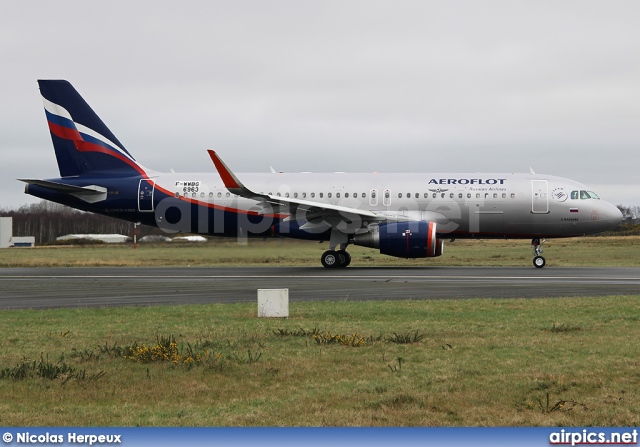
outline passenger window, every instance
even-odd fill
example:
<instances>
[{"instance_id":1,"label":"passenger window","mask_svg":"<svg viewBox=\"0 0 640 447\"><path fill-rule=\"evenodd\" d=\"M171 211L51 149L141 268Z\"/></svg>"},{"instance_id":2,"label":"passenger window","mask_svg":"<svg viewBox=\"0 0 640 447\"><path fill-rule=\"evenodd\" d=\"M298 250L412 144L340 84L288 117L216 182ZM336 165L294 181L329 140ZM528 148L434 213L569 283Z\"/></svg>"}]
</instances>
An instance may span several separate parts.
<instances>
[{"instance_id":1,"label":"passenger window","mask_svg":"<svg viewBox=\"0 0 640 447\"><path fill-rule=\"evenodd\" d=\"M210 198L213 197L213 192L210 192L209 195Z\"/></svg>"},{"instance_id":2,"label":"passenger window","mask_svg":"<svg viewBox=\"0 0 640 447\"><path fill-rule=\"evenodd\" d=\"M493 196L494 199L497 199L498 198L498 194L496 193L494 193Z\"/></svg>"},{"instance_id":3,"label":"passenger window","mask_svg":"<svg viewBox=\"0 0 640 447\"><path fill-rule=\"evenodd\" d=\"M450 193L450 198L454 199L452 198L454 198L454 193Z\"/></svg>"},{"instance_id":4,"label":"passenger window","mask_svg":"<svg viewBox=\"0 0 640 447\"><path fill-rule=\"evenodd\" d=\"M200 196L201 198L204 197L205 197L205 196L204 192L201 192Z\"/></svg>"},{"instance_id":5,"label":"passenger window","mask_svg":"<svg viewBox=\"0 0 640 447\"><path fill-rule=\"evenodd\" d=\"M321 193L323 192L319 193L319 198L323 198L323 193Z\"/></svg>"},{"instance_id":6,"label":"passenger window","mask_svg":"<svg viewBox=\"0 0 640 447\"><path fill-rule=\"evenodd\" d=\"M385 191L385 198L387 198L387 200L390 196L390 195L389 191Z\"/></svg>"},{"instance_id":7,"label":"passenger window","mask_svg":"<svg viewBox=\"0 0 640 447\"><path fill-rule=\"evenodd\" d=\"M290 194L288 192L286 193L285 194L285 198L289 198Z\"/></svg>"},{"instance_id":8,"label":"passenger window","mask_svg":"<svg viewBox=\"0 0 640 447\"><path fill-rule=\"evenodd\" d=\"M279 197L281 197L281 193L279 192L275 194Z\"/></svg>"},{"instance_id":9,"label":"passenger window","mask_svg":"<svg viewBox=\"0 0 640 447\"><path fill-rule=\"evenodd\" d=\"M506 199L507 198L507 194L505 193L503 193L502 196L503 199Z\"/></svg>"},{"instance_id":10,"label":"passenger window","mask_svg":"<svg viewBox=\"0 0 640 447\"><path fill-rule=\"evenodd\" d=\"M463 194L461 193L459 193L458 198L462 199L463 198Z\"/></svg>"},{"instance_id":11,"label":"passenger window","mask_svg":"<svg viewBox=\"0 0 640 447\"><path fill-rule=\"evenodd\" d=\"M230 193L228 191L226 194L226 197L230 197Z\"/></svg>"},{"instance_id":12,"label":"passenger window","mask_svg":"<svg viewBox=\"0 0 640 447\"><path fill-rule=\"evenodd\" d=\"M196 197L196 193L194 193L196 192L192 193L192 197L195 198Z\"/></svg>"},{"instance_id":13,"label":"passenger window","mask_svg":"<svg viewBox=\"0 0 640 447\"><path fill-rule=\"evenodd\" d=\"M340 193L338 193L340 192L336 193L336 198L340 198Z\"/></svg>"},{"instance_id":14,"label":"passenger window","mask_svg":"<svg viewBox=\"0 0 640 447\"><path fill-rule=\"evenodd\" d=\"M294 198L298 198L298 194L296 191L294 194Z\"/></svg>"},{"instance_id":15,"label":"passenger window","mask_svg":"<svg viewBox=\"0 0 640 447\"><path fill-rule=\"evenodd\" d=\"M218 198L222 197L222 193L220 192L218 192L217 195L217 197L220 197Z\"/></svg>"},{"instance_id":16,"label":"passenger window","mask_svg":"<svg viewBox=\"0 0 640 447\"><path fill-rule=\"evenodd\" d=\"M407 198L411 198L411 193L407 193Z\"/></svg>"},{"instance_id":17,"label":"passenger window","mask_svg":"<svg viewBox=\"0 0 640 447\"><path fill-rule=\"evenodd\" d=\"M176 191L175 196L177 199L180 195L180 193L178 192L177 193Z\"/></svg>"},{"instance_id":18,"label":"passenger window","mask_svg":"<svg viewBox=\"0 0 640 447\"><path fill-rule=\"evenodd\" d=\"M302 198L306 198L306 194L307 196L306 192L303 192L302 194Z\"/></svg>"},{"instance_id":19,"label":"passenger window","mask_svg":"<svg viewBox=\"0 0 640 447\"><path fill-rule=\"evenodd\" d=\"M419 197L419 193L415 193L415 198L418 199Z\"/></svg>"},{"instance_id":20,"label":"passenger window","mask_svg":"<svg viewBox=\"0 0 640 447\"><path fill-rule=\"evenodd\" d=\"M398 193L398 198L402 198L402 193Z\"/></svg>"},{"instance_id":21,"label":"passenger window","mask_svg":"<svg viewBox=\"0 0 640 447\"><path fill-rule=\"evenodd\" d=\"M433 193L432 197L435 199L437 196L437 194L435 193Z\"/></svg>"},{"instance_id":22,"label":"passenger window","mask_svg":"<svg viewBox=\"0 0 640 447\"><path fill-rule=\"evenodd\" d=\"M349 198L349 193L345 193L345 198Z\"/></svg>"},{"instance_id":23,"label":"passenger window","mask_svg":"<svg viewBox=\"0 0 640 447\"><path fill-rule=\"evenodd\" d=\"M517 198L516 197L515 193L511 193L511 198L513 199Z\"/></svg>"},{"instance_id":24,"label":"passenger window","mask_svg":"<svg viewBox=\"0 0 640 447\"><path fill-rule=\"evenodd\" d=\"M471 198L471 193L468 193L467 196L467 198ZM477 194L477 197L479 197L479 194Z\"/></svg>"},{"instance_id":25,"label":"passenger window","mask_svg":"<svg viewBox=\"0 0 640 447\"><path fill-rule=\"evenodd\" d=\"M332 197L332 193L328 193L327 197L330 198Z\"/></svg>"}]
</instances>

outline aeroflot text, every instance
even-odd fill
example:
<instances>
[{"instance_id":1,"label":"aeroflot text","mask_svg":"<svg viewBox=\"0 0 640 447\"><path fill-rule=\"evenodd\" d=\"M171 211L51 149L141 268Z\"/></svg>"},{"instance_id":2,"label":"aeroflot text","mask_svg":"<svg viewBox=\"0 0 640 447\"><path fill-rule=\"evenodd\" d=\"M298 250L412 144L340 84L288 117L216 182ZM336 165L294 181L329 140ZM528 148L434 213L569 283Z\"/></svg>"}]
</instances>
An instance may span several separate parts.
<instances>
[{"instance_id":1,"label":"aeroflot text","mask_svg":"<svg viewBox=\"0 0 640 447\"><path fill-rule=\"evenodd\" d=\"M67 433L67 444L81 444L91 446L97 444L121 444L121 435L105 435L85 434ZM31 434L28 432L16 434L16 443L37 444L47 443L58 444L62 444L65 439L64 435L56 435L48 433L39 435Z\"/></svg>"},{"instance_id":2,"label":"aeroflot text","mask_svg":"<svg viewBox=\"0 0 640 447\"><path fill-rule=\"evenodd\" d=\"M451 185L456 185L454 184L463 185L471 184L474 185L494 185L498 184L503 185L506 179L479 179L475 178L469 179L443 179L445 178L437 179L433 178L429 180L428 184Z\"/></svg>"}]
</instances>

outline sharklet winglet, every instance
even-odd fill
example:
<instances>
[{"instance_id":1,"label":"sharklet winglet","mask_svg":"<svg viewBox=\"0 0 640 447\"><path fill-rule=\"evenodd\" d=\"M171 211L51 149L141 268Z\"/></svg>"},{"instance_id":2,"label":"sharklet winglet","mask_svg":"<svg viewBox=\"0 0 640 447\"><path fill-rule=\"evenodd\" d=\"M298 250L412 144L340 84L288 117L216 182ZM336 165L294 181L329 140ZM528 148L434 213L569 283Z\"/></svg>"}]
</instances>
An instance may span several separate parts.
<instances>
[{"instance_id":1,"label":"sharklet winglet","mask_svg":"<svg viewBox=\"0 0 640 447\"><path fill-rule=\"evenodd\" d=\"M246 187L244 185L213 150L207 150L226 188L233 193L245 197L260 197L261 195L252 191Z\"/></svg>"}]
</instances>

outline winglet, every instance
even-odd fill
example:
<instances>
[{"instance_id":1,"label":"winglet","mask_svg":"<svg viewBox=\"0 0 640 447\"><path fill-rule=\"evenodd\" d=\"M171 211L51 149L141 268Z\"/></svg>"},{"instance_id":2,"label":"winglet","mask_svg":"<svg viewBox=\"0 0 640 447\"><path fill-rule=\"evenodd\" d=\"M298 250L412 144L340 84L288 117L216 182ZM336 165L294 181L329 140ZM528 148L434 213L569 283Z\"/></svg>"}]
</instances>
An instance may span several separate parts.
<instances>
[{"instance_id":1,"label":"winglet","mask_svg":"<svg viewBox=\"0 0 640 447\"><path fill-rule=\"evenodd\" d=\"M255 193L243 185L242 183L213 150L207 150L226 188L234 194L244 197L251 198L261 196L260 194Z\"/></svg>"}]
</instances>

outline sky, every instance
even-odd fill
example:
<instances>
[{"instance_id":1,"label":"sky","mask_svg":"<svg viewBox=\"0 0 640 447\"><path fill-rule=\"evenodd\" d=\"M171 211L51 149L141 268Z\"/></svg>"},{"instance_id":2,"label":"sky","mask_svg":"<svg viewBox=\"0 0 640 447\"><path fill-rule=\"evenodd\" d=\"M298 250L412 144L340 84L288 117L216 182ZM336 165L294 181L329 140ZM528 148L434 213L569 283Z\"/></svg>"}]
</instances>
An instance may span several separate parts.
<instances>
[{"instance_id":1,"label":"sky","mask_svg":"<svg viewBox=\"0 0 640 447\"><path fill-rule=\"evenodd\" d=\"M635 0L603 1L431 1L328 0L122 1L97 2L25 0L1 3L0 19L0 209L14 208L40 200L24 194L20 178L54 178L59 176L36 79L65 79L71 82L133 156L145 167L158 171L195 172L214 171L205 149L214 149L235 172L269 172L269 166L284 172L530 172L557 175L581 182L613 204L640 205L640 3Z\"/></svg>"}]
</instances>

